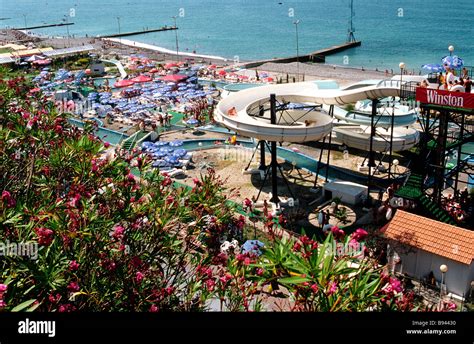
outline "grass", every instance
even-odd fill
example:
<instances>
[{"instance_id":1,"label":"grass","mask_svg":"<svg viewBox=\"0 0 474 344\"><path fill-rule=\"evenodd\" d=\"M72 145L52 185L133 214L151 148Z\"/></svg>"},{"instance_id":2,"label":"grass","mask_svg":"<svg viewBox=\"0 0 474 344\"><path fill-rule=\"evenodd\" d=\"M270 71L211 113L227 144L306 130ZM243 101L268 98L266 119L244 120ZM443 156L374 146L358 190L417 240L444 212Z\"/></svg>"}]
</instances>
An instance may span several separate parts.
<instances>
[{"instance_id":1,"label":"grass","mask_svg":"<svg viewBox=\"0 0 474 344\"><path fill-rule=\"evenodd\" d=\"M14 50L10 48L6 47L8 48L0 48L0 54L9 53L13 52Z\"/></svg>"}]
</instances>

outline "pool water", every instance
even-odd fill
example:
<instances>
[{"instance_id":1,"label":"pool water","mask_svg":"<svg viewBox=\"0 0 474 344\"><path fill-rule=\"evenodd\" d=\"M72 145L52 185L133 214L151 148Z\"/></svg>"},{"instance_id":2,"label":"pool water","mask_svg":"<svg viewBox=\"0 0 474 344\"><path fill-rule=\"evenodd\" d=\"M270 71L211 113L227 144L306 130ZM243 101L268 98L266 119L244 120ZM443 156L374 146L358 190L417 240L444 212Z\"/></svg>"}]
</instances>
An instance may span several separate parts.
<instances>
[{"instance_id":1,"label":"pool water","mask_svg":"<svg viewBox=\"0 0 474 344\"><path fill-rule=\"evenodd\" d=\"M108 129L102 127L102 121L95 119L99 124L99 128L98 128L96 133L97 137L98 137L105 142L109 142L112 145L117 145L121 143L121 141L128 137L126 134ZM82 128L84 127L84 123L82 121L75 119L71 118L67 120L72 124L78 127Z\"/></svg>"},{"instance_id":2,"label":"pool water","mask_svg":"<svg viewBox=\"0 0 474 344\"><path fill-rule=\"evenodd\" d=\"M264 86L265 84L245 83L237 83L233 84L229 84L223 87L224 90L230 92L236 92L251 88L260 87L260 86Z\"/></svg>"},{"instance_id":3,"label":"pool water","mask_svg":"<svg viewBox=\"0 0 474 344\"><path fill-rule=\"evenodd\" d=\"M112 87L116 81L116 78L95 78L94 81L94 85L97 87L101 87L105 82L107 79L109 82L109 86Z\"/></svg>"}]
</instances>

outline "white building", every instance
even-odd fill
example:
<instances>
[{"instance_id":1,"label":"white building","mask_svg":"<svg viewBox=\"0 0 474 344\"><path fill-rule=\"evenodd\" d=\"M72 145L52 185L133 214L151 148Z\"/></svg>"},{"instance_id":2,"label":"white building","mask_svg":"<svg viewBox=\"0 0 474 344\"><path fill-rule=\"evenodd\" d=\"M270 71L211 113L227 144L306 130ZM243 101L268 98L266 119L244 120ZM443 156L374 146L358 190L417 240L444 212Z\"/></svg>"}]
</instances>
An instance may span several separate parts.
<instances>
[{"instance_id":1,"label":"white building","mask_svg":"<svg viewBox=\"0 0 474 344\"><path fill-rule=\"evenodd\" d=\"M385 235L390 241L388 252L388 259L396 271L404 273L411 277L422 280L427 278L432 272L439 287L446 288L447 292L462 298L467 296L471 287L471 283L474 279L474 231L472 231L433 220L398 209L391 222L382 229ZM442 272L447 266L447 271Z\"/></svg>"}]
</instances>

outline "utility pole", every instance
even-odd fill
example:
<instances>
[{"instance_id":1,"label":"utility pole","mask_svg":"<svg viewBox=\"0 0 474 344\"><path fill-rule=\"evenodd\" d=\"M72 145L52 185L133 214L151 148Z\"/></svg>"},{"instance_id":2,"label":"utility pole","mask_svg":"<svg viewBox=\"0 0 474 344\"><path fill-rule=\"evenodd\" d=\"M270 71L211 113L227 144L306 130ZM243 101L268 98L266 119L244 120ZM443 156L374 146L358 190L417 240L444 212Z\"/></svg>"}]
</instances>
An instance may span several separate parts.
<instances>
[{"instance_id":1,"label":"utility pole","mask_svg":"<svg viewBox=\"0 0 474 344\"><path fill-rule=\"evenodd\" d=\"M176 46L176 51L177 61L179 61L179 48L178 41L177 24L177 20L176 22L177 16L173 16L172 18L174 19L175 36Z\"/></svg>"},{"instance_id":2,"label":"utility pole","mask_svg":"<svg viewBox=\"0 0 474 344\"><path fill-rule=\"evenodd\" d=\"M296 29L296 41L297 59L297 66L298 82L300 78L299 65L299 40L298 29L298 25L300 21L301 20L297 20L293 22L295 23L294 24Z\"/></svg>"},{"instance_id":3,"label":"utility pole","mask_svg":"<svg viewBox=\"0 0 474 344\"><path fill-rule=\"evenodd\" d=\"M350 0L350 12L351 10L350 16L348 33L348 37L347 42L355 42L356 40L354 34L355 30L353 24L353 16L355 15L353 7L353 0Z\"/></svg>"},{"instance_id":4,"label":"utility pole","mask_svg":"<svg viewBox=\"0 0 474 344\"><path fill-rule=\"evenodd\" d=\"M121 32L120 17L120 16L115 17L117 18L118 26L119 41L121 44L121 35L120 37Z\"/></svg>"}]
</instances>

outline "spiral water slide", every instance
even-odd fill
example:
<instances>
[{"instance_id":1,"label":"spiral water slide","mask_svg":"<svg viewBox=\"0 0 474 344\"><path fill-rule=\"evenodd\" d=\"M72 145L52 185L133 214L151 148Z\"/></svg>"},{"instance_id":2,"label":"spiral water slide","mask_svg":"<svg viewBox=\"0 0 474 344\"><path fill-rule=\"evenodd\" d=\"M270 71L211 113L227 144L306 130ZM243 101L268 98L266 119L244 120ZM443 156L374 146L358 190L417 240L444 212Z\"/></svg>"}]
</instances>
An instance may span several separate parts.
<instances>
[{"instance_id":1,"label":"spiral water slide","mask_svg":"<svg viewBox=\"0 0 474 344\"><path fill-rule=\"evenodd\" d=\"M216 111L215 118L219 123L243 136L251 137L260 140L283 142L299 142L318 141L330 133L333 127L333 119L323 110L307 111L303 109L287 109L278 113L277 118L277 124L271 124L268 116L259 115L259 109L263 108L268 109L270 94L275 94L278 103L292 103L308 105L341 105L350 104L365 99L376 99L388 97L395 97L400 95L400 85L397 81L387 80L374 85L365 86L349 90L327 89L319 89L317 83L309 82L271 85L248 89L232 94L219 102Z\"/></svg>"}]
</instances>

